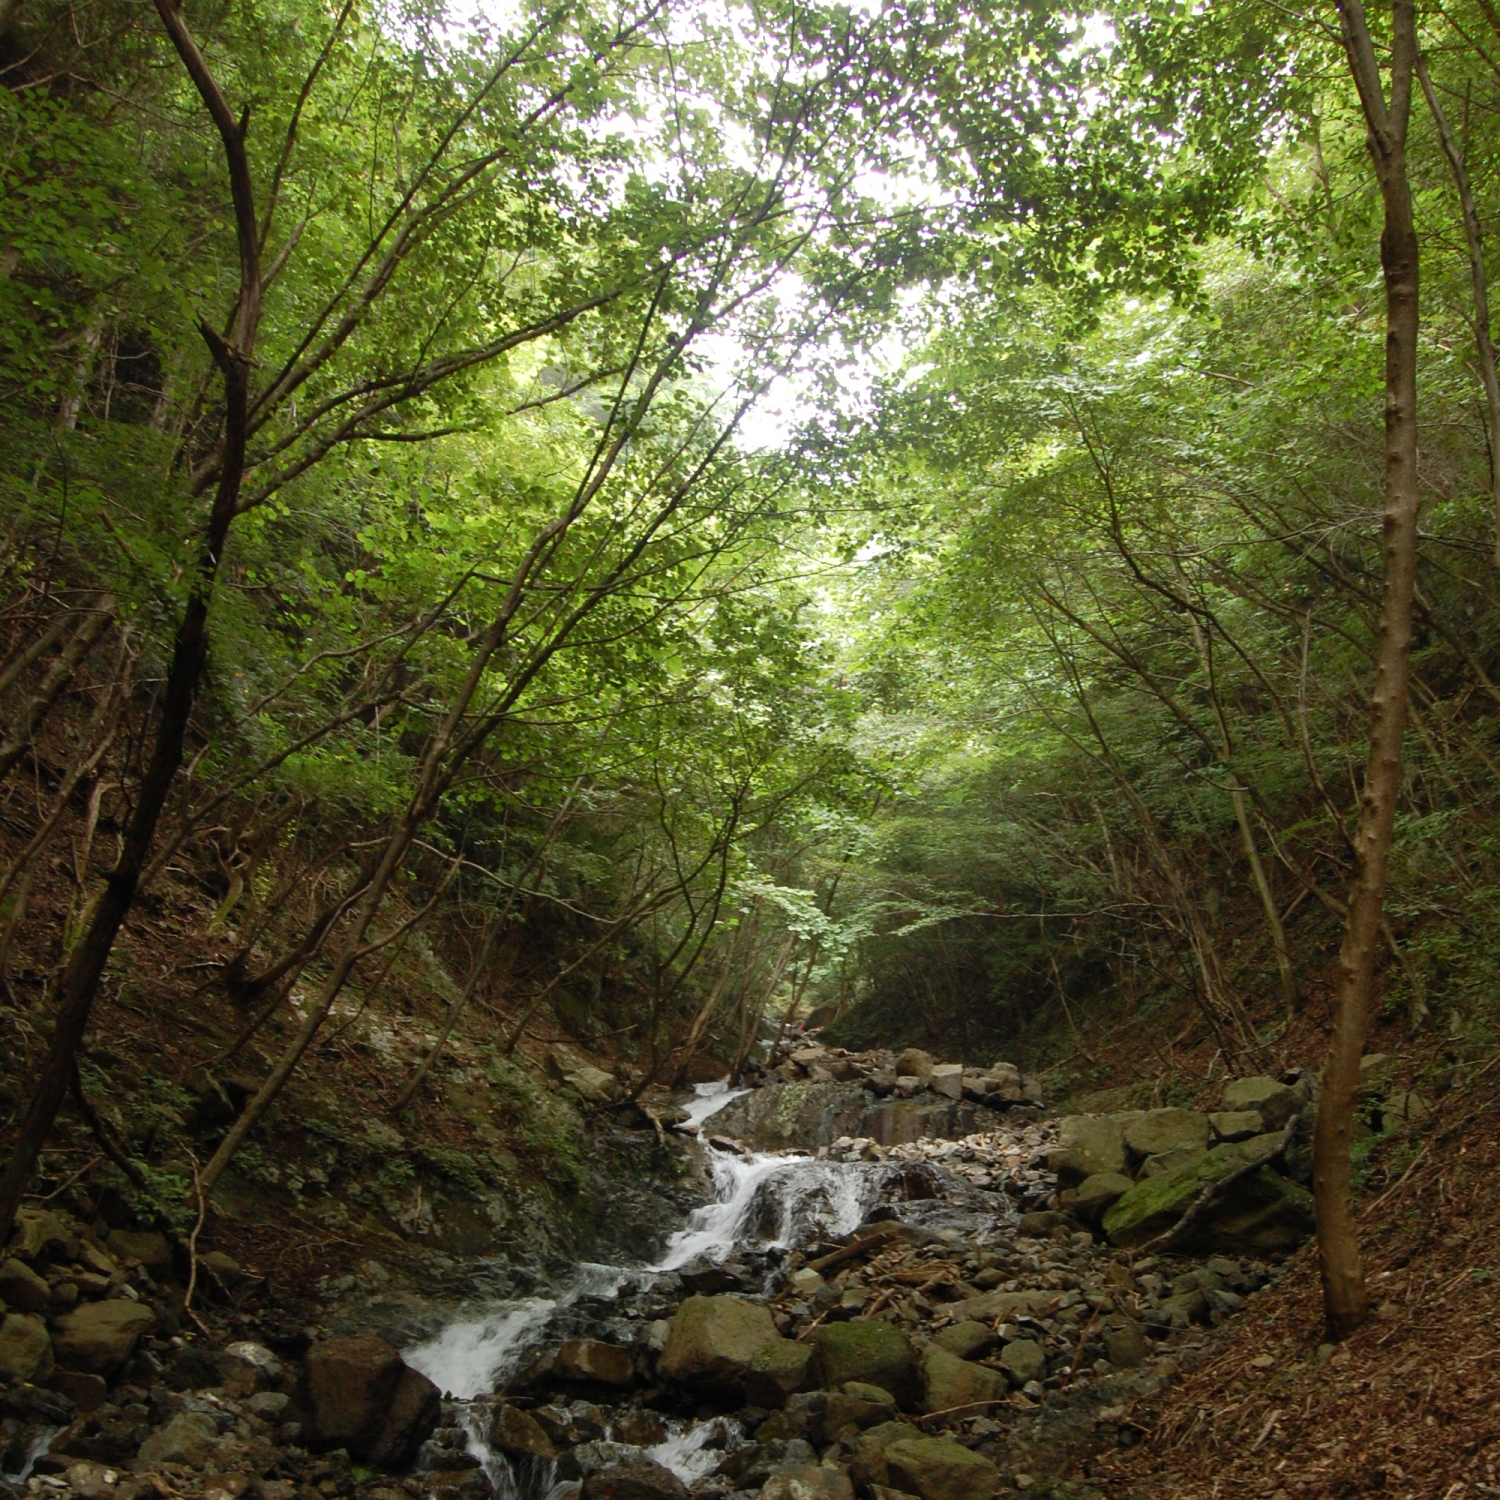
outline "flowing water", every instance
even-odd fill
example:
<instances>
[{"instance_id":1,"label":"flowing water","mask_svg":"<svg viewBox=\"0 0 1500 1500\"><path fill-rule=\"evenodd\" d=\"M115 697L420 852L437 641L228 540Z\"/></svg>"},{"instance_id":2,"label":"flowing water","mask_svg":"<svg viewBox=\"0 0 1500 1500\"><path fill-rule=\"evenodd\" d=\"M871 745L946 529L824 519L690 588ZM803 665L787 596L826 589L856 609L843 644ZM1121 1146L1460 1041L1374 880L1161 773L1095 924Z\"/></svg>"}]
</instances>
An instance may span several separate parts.
<instances>
[{"instance_id":1,"label":"flowing water","mask_svg":"<svg viewBox=\"0 0 1500 1500\"><path fill-rule=\"evenodd\" d=\"M468 1402L490 1394L538 1351L558 1317L582 1298L615 1298L625 1286L646 1291L660 1277L687 1267L722 1264L738 1253L784 1249L810 1239L844 1236L858 1225L877 1201L884 1170L864 1164L817 1160L799 1153L740 1154L703 1142L714 1199L691 1212L684 1227L668 1237L661 1260L650 1266L620 1267L581 1263L567 1285L551 1296L496 1301L450 1324L435 1336L405 1350L405 1359L453 1397ZM471 1450L479 1457L500 1500L545 1496L553 1478L552 1466L535 1464L523 1471L488 1445L483 1408L468 1406L463 1419ZM721 1456L717 1450L736 1438L716 1420L673 1427L667 1439L647 1452L687 1482L711 1471ZM726 1081L699 1085L687 1108L689 1125L700 1126L746 1090L732 1090Z\"/></svg>"}]
</instances>

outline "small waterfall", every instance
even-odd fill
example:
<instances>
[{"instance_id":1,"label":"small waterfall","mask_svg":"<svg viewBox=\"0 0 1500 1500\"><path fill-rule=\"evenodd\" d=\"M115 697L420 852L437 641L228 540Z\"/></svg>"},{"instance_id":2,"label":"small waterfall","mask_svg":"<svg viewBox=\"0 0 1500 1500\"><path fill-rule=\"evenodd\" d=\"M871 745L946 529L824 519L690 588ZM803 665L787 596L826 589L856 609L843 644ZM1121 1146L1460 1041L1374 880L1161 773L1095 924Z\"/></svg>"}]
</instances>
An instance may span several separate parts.
<instances>
[{"instance_id":1,"label":"small waterfall","mask_svg":"<svg viewBox=\"0 0 1500 1500\"><path fill-rule=\"evenodd\" d=\"M500 1304L482 1317L452 1323L431 1339L405 1350L405 1362L429 1377L441 1389L459 1399L468 1400L491 1393L506 1375L513 1373L527 1351L534 1336L540 1333L560 1304L558 1300L531 1298Z\"/></svg>"}]
</instances>

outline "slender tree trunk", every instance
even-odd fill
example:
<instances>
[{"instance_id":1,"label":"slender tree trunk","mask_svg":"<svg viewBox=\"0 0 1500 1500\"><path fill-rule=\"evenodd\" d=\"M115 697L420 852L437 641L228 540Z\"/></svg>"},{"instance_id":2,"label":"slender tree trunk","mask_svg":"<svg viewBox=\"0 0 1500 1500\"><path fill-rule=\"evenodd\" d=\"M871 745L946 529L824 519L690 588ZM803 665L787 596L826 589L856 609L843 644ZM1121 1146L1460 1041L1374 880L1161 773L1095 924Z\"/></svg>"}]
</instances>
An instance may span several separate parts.
<instances>
[{"instance_id":1,"label":"slender tree trunk","mask_svg":"<svg viewBox=\"0 0 1500 1500\"><path fill-rule=\"evenodd\" d=\"M205 323L199 327L222 376L225 399L220 474L184 612L175 637L152 748L118 858L58 981L54 1027L47 1055L0 1184L0 1243L5 1240L73 1074L75 1060L97 991L121 927L132 906L172 782L181 765L188 726L208 654L208 619L214 582L238 503L246 456L251 361L260 314L261 285L258 238L243 119L237 120L173 0L156 0L159 16L220 135L225 154L234 210L240 262L240 288L229 342Z\"/></svg>"},{"instance_id":2,"label":"slender tree trunk","mask_svg":"<svg viewBox=\"0 0 1500 1500\"><path fill-rule=\"evenodd\" d=\"M1416 21L1412 0L1394 0L1389 106L1361 0L1339 0L1343 40L1368 126L1368 142L1385 208L1381 255L1386 294L1386 489L1382 523L1383 575L1367 763L1354 841L1355 862L1333 1006L1333 1033L1324 1069L1313 1147L1314 1188L1326 1318L1330 1337L1343 1339L1368 1317L1369 1303L1352 1200L1350 1144L1382 928L1382 913L1394 819L1400 784L1408 689L1419 506L1416 404L1419 255L1404 153L1416 51Z\"/></svg>"}]
</instances>

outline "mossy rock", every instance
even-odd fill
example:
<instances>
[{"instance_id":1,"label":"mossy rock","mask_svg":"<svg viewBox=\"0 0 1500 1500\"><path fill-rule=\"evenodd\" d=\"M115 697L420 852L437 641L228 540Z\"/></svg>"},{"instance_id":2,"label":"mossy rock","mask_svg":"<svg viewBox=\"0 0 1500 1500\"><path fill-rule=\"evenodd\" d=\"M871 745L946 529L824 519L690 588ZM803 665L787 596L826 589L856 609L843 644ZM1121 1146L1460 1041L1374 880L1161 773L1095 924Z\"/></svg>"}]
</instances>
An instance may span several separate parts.
<instances>
[{"instance_id":1,"label":"mossy rock","mask_svg":"<svg viewBox=\"0 0 1500 1500\"><path fill-rule=\"evenodd\" d=\"M1192 1234L1185 1250L1263 1253L1289 1249L1300 1243L1314 1228L1311 1194L1299 1186L1264 1167L1237 1182ZM1245 1164L1245 1143L1215 1148L1169 1172L1140 1181L1105 1213L1102 1226L1112 1243L1125 1248L1139 1248L1167 1230L1187 1212L1205 1188Z\"/></svg>"},{"instance_id":2,"label":"mossy rock","mask_svg":"<svg viewBox=\"0 0 1500 1500\"><path fill-rule=\"evenodd\" d=\"M906 1334L891 1324L881 1321L837 1323L818 1329L814 1337L816 1377L822 1388L837 1390L850 1381L864 1382L889 1391L904 1408L916 1399L918 1387L918 1353Z\"/></svg>"}]
</instances>

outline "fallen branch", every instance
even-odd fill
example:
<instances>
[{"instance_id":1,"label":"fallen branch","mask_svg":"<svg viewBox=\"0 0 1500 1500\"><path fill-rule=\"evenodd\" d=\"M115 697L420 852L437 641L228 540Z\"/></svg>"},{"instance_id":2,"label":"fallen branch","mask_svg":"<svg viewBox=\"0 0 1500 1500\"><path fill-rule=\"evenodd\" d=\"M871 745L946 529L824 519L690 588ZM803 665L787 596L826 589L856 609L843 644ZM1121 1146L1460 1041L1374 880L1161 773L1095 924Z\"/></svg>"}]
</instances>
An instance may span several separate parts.
<instances>
[{"instance_id":1,"label":"fallen branch","mask_svg":"<svg viewBox=\"0 0 1500 1500\"><path fill-rule=\"evenodd\" d=\"M1206 1217L1209 1212L1236 1183L1253 1174L1286 1151L1295 1137L1300 1115L1293 1115L1288 1121L1277 1144L1265 1153L1206 1186L1184 1215L1165 1231L1137 1251L1137 1255L1164 1254L1184 1242Z\"/></svg>"},{"instance_id":2,"label":"fallen branch","mask_svg":"<svg viewBox=\"0 0 1500 1500\"><path fill-rule=\"evenodd\" d=\"M809 1268L821 1274L856 1258L898 1237L905 1226L897 1222L876 1229L871 1233L807 1264Z\"/></svg>"}]
</instances>

